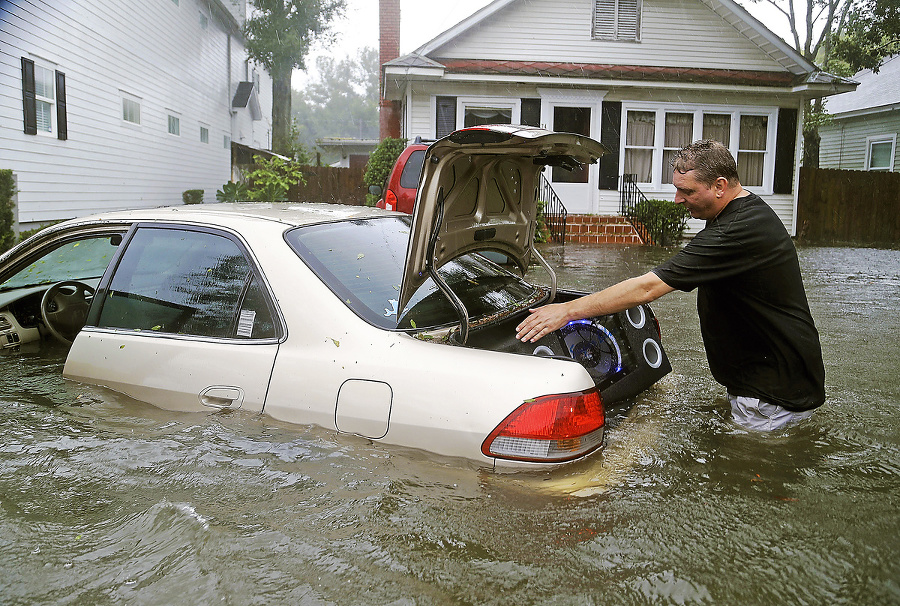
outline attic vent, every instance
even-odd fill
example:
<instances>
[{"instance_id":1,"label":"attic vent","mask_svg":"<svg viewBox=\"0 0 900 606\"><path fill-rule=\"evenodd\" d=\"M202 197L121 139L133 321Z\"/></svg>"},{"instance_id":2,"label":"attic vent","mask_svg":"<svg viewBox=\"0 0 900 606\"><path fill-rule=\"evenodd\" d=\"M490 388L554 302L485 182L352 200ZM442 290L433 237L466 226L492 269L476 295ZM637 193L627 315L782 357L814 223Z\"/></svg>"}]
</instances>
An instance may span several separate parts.
<instances>
[{"instance_id":1,"label":"attic vent","mask_svg":"<svg viewBox=\"0 0 900 606\"><path fill-rule=\"evenodd\" d=\"M592 36L593 39L624 41L640 41L640 20L642 0L594 0Z\"/></svg>"}]
</instances>

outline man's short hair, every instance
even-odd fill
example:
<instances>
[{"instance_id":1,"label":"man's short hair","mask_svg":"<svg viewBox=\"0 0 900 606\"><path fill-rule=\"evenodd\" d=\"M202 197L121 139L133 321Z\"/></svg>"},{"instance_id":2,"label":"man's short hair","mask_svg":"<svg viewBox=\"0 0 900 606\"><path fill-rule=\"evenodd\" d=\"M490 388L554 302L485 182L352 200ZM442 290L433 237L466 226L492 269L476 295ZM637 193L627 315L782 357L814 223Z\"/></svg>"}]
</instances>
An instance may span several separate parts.
<instances>
[{"instance_id":1,"label":"man's short hair","mask_svg":"<svg viewBox=\"0 0 900 606\"><path fill-rule=\"evenodd\" d=\"M693 170L698 181L708 186L712 186L719 177L724 177L732 185L740 183L735 160L727 148L720 142L708 139L693 142L677 152L672 162L673 169L683 174Z\"/></svg>"}]
</instances>

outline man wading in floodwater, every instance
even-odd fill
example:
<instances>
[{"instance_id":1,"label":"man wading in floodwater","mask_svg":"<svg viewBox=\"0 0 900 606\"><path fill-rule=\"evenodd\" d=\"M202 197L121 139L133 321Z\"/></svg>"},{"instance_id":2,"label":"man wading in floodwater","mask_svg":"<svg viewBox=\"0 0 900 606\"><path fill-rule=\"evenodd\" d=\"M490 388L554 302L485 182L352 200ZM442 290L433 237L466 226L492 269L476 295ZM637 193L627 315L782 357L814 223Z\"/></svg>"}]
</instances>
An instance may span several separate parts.
<instances>
[{"instance_id":1,"label":"man wading in floodwater","mask_svg":"<svg viewBox=\"0 0 900 606\"><path fill-rule=\"evenodd\" d=\"M534 310L517 328L517 339L533 342L573 320L614 313L652 301L676 289L688 291L698 288L697 305L703 339L712 376L727 389L734 422L751 429L774 430L803 419L824 402L824 368L818 334L810 313L795 248L778 215L759 197L745 190L739 182L736 164L728 149L716 141L702 140L683 148L675 157L673 179L676 190L675 202L686 206L692 217L706 220L706 227L671 259L642 276L629 279L603 290L565 303L551 304Z\"/></svg>"}]
</instances>

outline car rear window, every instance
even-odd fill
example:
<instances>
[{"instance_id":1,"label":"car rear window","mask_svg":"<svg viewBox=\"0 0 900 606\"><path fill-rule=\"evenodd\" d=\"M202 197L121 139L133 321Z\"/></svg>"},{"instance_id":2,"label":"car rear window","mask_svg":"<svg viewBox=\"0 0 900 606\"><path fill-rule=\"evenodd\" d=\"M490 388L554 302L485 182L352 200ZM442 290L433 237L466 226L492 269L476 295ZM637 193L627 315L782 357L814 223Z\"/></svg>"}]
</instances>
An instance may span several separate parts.
<instances>
[{"instance_id":1,"label":"car rear window","mask_svg":"<svg viewBox=\"0 0 900 606\"><path fill-rule=\"evenodd\" d=\"M422 171L424 162L425 150L415 150L409 155L400 177L400 187L407 189L417 189Z\"/></svg>"},{"instance_id":2,"label":"car rear window","mask_svg":"<svg viewBox=\"0 0 900 606\"><path fill-rule=\"evenodd\" d=\"M362 318L377 326L388 329L430 328L459 322L451 304L430 279L416 292L403 315L398 319L398 297L409 237L411 218L404 216L375 218L306 226L292 230L286 236L289 245L340 299ZM523 302L531 300L538 291L535 287L481 255L469 254L447 263L438 272L464 303L472 320L520 307Z\"/></svg>"}]
</instances>

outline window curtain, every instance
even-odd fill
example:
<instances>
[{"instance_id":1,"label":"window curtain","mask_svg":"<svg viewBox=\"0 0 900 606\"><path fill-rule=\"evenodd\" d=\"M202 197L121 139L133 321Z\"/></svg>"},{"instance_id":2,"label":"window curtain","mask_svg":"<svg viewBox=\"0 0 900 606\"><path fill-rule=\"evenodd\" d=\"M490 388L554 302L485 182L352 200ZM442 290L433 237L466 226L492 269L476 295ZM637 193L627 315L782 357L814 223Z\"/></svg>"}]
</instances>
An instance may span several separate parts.
<instances>
[{"instance_id":1,"label":"window curtain","mask_svg":"<svg viewBox=\"0 0 900 606\"><path fill-rule=\"evenodd\" d=\"M731 116L726 114L704 114L703 119L703 129L702 138L715 140L721 143L726 147L730 147L730 138Z\"/></svg>"},{"instance_id":2,"label":"window curtain","mask_svg":"<svg viewBox=\"0 0 900 606\"><path fill-rule=\"evenodd\" d=\"M764 116L743 115L740 119L739 148L737 160L738 174L743 186L761 186L763 182L763 173L765 158L768 118Z\"/></svg>"},{"instance_id":3,"label":"window curtain","mask_svg":"<svg viewBox=\"0 0 900 606\"><path fill-rule=\"evenodd\" d=\"M623 170L624 174L636 174L638 183L650 183L652 178L652 171L653 149L655 138L655 112L637 111L628 111L626 121L626 146Z\"/></svg>"},{"instance_id":4,"label":"window curtain","mask_svg":"<svg viewBox=\"0 0 900 606\"><path fill-rule=\"evenodd\" d=\"M508 108L474 107L465 107L464 127L469 127L490 124L511 124L512 110Z\"/></svg>"},{"instance_id":5,"label":"window curtain","mask_svg":"<svg viewBox=\"0 0 900 606\"><path fill-rule=\"evenodd\" d=\"M682 148L690 144L693 136L693 114L683 113L666 113L665 124L664 145L661 180L662 184L671 184L673 175L672 163L677 152Z\"/></svg>"}]
</instances>

